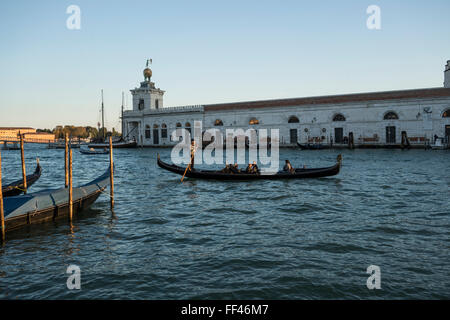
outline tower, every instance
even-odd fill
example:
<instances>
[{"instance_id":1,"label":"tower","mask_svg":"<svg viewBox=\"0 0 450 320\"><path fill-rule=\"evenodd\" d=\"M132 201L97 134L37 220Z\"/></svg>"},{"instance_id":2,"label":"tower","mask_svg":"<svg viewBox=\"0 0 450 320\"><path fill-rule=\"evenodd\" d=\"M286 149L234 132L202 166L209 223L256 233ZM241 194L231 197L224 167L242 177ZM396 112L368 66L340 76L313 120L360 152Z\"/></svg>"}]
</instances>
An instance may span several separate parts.
<instances>
[{"instance_id":1,"label":"tower","mask_svg":"<svg viewBox=\"0 0 450 320\"><path fill-rule=\"evenodd\" d=\"M446 88L450 88L450 60L448 60L446 66L445 65L444 78L444 87Z\"/></svg>"},{"instance_id":2,"label":"tower","mask_svg":"<svg viewBox=\"0 0 450 320\"><path fill-rule=\"evenodd\" d=\"M133 111L141 111L155 109L159 109L163 107L163 96L165 91L155 87L155 83L151 81L152 71L149 67L149 63L152 63L150 58L147 62L146 67L143 71L144 81L140 82L140 87L130 90L133 97Z\"/></svg>"}]
</instances>

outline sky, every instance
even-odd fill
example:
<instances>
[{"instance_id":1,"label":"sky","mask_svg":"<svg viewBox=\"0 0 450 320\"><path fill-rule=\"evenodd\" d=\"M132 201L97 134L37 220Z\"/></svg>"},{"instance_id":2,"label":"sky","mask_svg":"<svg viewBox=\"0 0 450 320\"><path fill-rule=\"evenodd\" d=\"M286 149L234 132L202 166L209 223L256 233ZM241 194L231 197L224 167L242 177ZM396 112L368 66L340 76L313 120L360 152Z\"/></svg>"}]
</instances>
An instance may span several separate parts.
<instances>
[{"instance_id":1,"label":"sky","mask_svg":"<svg viewBox=\"0 0 450 320\"><path fill-rule=\"evenodd\" d=\"M131 109L131 95L129 90L139 86L147 58L152 58L153 82L165 92L164 107L257 100L432 87L443 87L444 64L450 59L449 20L450 0L416 1L412 0L270 1L261 0L157 1L51 0L31 1L0 1L0 126L29 126L37 128L53 128L58 125L96 125L100 118L101 90L104 90L106 127L120 129L121 94L125 91L126 109ZM71 14L65 12L70 5L76 5L81 9L80 30L69 30L65 24ZM370 15L366 11L371 4L380 7L381 30L368 29L366 23Z\"/></svg>"}]
</instances>

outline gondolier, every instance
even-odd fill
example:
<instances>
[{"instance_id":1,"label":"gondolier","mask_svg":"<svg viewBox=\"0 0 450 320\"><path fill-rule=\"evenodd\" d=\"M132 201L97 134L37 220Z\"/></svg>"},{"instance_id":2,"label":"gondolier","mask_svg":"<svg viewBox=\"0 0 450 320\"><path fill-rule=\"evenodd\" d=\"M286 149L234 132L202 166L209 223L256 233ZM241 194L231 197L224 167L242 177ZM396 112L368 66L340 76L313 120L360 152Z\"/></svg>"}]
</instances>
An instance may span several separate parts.
<instances>
[{"instance_id":1,"label":"gondolier","mask_svg":"<svg viewBox=\"0 0 450 320\"><path fill-rule=\"evenodd\" d=\"M189 169L192 170L194 169L195 153L198 147L194 139L191 140L190 153L190 162Z\"/></svg>"}]
</instances>

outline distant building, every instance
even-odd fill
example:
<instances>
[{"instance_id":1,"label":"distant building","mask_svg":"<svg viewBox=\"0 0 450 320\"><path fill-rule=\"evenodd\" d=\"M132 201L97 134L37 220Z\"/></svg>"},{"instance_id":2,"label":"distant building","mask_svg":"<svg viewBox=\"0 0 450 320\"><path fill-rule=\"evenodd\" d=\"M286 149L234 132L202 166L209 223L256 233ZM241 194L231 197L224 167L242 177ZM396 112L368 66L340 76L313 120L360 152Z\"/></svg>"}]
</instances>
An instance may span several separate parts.
<instances>
[{"instance_id":1,"label":"distant building","mask_svg":"<svg viewBox=\"0 0 450 320\"><path fill-rule=\"evenodd\" d=\"M44 143L53 142L55 139L55 135L50 133L41 132L37 132L36 129L28 127L0 127L0 141L17 141L20 139L19 134L24 134L24 142L31 142Z\"/></svg>"},{"instance_id":2,"label":"distant building","mask_svg":"<svg viewBox=\"0 0 450 320\"><path fill-rule=\"evenodd\" d=\"M403 137L407 137L412 145L422 145L432 140L435 135L448 138L450 134L450 61L448 61L444 73L444 87L393 91L297 98L175 107L163 108L163 96L165 91L156 88L154 82L150 81L153 72L147 67L144 71L144 81L140 83L140 87L131 90L133 97L133 109L124 112L123 118L124 136L133 137L143 146L170 146L179 142L170 140L170 133L177 128L184 128L191 130L196 120L202 121L204 130L211 128L220 129L224 137L226 129L247 128L280 130L280 146L292 146L298 143L318 142L344 146L352 136L355 146L391 146L400 145Z\"/></svg>"}]
</instances>

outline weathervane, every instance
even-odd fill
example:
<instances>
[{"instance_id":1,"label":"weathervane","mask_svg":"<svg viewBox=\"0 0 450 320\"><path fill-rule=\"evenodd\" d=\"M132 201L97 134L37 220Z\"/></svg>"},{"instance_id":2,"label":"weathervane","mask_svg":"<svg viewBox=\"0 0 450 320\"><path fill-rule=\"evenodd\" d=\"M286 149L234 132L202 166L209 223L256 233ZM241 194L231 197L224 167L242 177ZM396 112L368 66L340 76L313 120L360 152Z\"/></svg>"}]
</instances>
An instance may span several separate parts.
<instances>
[{"instance_id":1,"label":"weathervane","mask_svg":"<svg viewBox=\"0 0 450 320\"><path fill-rule=\"evenodd\" d=\"M152 64L152 59L147 59L146 66L147 67L149 67L149 63Z\"/></svg>"}]
</instances>

